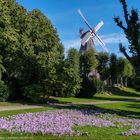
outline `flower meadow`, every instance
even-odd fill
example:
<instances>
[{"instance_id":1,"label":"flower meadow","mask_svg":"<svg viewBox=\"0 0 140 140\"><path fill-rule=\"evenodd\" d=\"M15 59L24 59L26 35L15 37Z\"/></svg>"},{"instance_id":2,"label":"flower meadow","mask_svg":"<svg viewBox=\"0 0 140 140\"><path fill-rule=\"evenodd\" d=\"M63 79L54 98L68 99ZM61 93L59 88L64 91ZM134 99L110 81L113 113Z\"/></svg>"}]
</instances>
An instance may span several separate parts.
<instances>
[{"instance_id":1,"label":"flower meadow","mask_svg":"<svg viewBox=\"0 0 140 140\"><path fill-rule=\"evenodd\" d=\"M123 128L124 127L128 127L130 131L126 132L122 132L122 135L128 136L133 135L140 135L140 120L138 119L132 119L125 117L121 118L114 114L105 113L97 110L77 110L65 109L61 109L59 110L51 111L35 113L31 113L21 114L5 117L0 118L0 131L7 131L11 133L18 133L16 132L22 133L43 134L59 135L59 136L63 135L72 136L78 136L82 135L80 133L73 130L73 127L78 126L85 126L106 127L119 127Z\"/></svg>"}]
</instances>

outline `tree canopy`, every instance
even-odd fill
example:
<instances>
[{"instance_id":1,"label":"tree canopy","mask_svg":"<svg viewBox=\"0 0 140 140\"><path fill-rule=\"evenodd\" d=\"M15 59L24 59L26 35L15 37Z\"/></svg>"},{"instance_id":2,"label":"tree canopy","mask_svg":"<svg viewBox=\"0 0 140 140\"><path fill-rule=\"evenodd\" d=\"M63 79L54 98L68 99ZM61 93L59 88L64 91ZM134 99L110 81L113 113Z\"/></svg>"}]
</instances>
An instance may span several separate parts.
<instances>
[{"instance_id":1,"label":"tree canopy","mask_svg":"<svg viewBox=\"0 0 140 140\"><path fill-rule=\"evenodd\" d=\"M126 0L120 0L120 2L122 6L124 15L125 23L123 23L119 16L114 18L114 20L119 27L123 30L125 35L128 40L129 44L129 51L131 55L131 57L127 52L125 46L121 43L119 44L120 50L133 66L135 69L136 74L135 78L135 82L136 88L140 90L140 69L139 65L140 59L140 21L138 13L138 10L133 8L132 7L131 12L128 12L128 10Z\"/></svg>"}]
</instances>

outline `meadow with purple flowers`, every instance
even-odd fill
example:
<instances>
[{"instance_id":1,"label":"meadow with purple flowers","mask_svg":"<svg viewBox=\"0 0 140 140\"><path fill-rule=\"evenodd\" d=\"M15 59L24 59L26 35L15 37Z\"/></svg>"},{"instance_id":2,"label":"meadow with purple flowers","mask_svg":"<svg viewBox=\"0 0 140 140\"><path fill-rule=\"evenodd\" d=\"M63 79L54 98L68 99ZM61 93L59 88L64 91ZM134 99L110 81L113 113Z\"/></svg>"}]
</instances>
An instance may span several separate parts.
<instances>
[{"instance_id":1,"label":"meadow with purple flowers","mask_svg":"<svg viewBox=\"0 0 140 140\"><path fill-rule=\"evenodd\" d=\"M91 110L83 109L79 110L73 109L75 110L69 109L62 109L58 110L52 111L33 113L29 113L14 115L6 117L1 117L0 120L0 132L5 131L6 131L13 134L14 133L28 134L26 133L35 134L39 134L44 135L48 134L56 136L76 136L78 137L84 135L82 134L91 135L87 132L81 132L77 130L73 128L79 127L83 127L87 126L101 128L121 128L122 130L126 130L128 131L123 131L118 135L130 136L135 135L139 136L140 134L140 120L138 119L123 117L121 117L116 114L105 113L104 111L98 110Z\"/></svg>"}]
</instances>

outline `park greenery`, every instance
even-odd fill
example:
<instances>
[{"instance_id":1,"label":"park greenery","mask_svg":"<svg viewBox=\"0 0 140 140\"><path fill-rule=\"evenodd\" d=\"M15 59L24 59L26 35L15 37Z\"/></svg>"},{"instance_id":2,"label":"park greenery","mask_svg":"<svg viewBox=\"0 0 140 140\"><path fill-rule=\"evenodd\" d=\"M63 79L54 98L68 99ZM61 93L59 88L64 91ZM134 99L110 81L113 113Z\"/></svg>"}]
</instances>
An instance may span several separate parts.
<instances>
[{"instance_id":1,"label":"park greenery","mask_svg":"<svg viewBox=\"0 0 140 140\"><path fill-rule=\"evenodd\" d=\"M10 0L6 1L0 0L0 11L1 15L0 20L0 75L1 85L0 89L1 91L0 96L0 100L14 99L27 98L31 99L34 101L40 100L40 102L47 98L51 95L66 96L71 96L76 93L79 88L79 84L81 80L76 70L78 66L73 67L73 62L70 60L74 52L75 56L76 51L70 53L67 59L64 59L64 49L62 43L61 43L56 30L53 26L51 22L40 10L36 9L32 11L28 12L25 8L17 4L14 0Z\"/></svg>"},{"instance_id":2,"label":"park greenery","mask_svg":"<svg viewBox=\"0 0 140 140\"><path fill-rule=\"evenodd\" d=\"M140 21L137 9L132 8L130 14L128 11L126 0L120 0L120 2L122 6L124 15L124 19L125 23L121 20L119 16L114 18L115 23L122 29L128 40L129 44L129 53L128 55L125 45L124 47L122 43L119 44L120 50L133 66L135 70L135 88L139 90L140 90L140 68L139 64L140 60Z\"/></svg>"},{"instance_id":3,"label":"park greenery","mask_svg":"<svg viewBox=\"0 0 140 140\"><path fill-rule=\"evenodd\" d=\"M82 140L89 139L108 139L117 140L127 139L138 140L140 135L140 91L140 69L139 65L140 59L140 29L139 31L140 25L137 10L132 9L130 15L127 10L127 5L125 0L119 0L123 7L124 15L127 27L124 27L122 22L119 17L114 18L117 25L123 29L125 33L130 45L129 47L131 56L129 56L123 44L119 44L120 49L126 58L120 57L113 53L111 54L104 52L97 53L94 49L89 49L82 54L78 52L75 48L70 48L66 54L64 54L64 47L57 33L51 22L40 10L36 9L28 11L23 7L17 4L15 0L0 0L0 139L52 139L73 140L78 139ZM27 106L29 108L20 108Z\"/></svg>"},{"instance_id":4,"label":"park greenery","mask_svg":"<svg viewBox=\"0 0 140 140\"><path fill-rule=\"evenodd\" d=\"M7 139L10 137L14 138L37 139L41 139L45 138L50 139L58 139L62 140L69 139L75 140L76 139L83 139L81 140L90 139L110 139L115 140L116 138L120 140L131 139L138 140L140 135L139 126L140 112L139 108L140 102L131 102L131 99L135 99L136 97L140 97L140 92L135 91L134 89L126 88L119 89L121 90L111 92L115 95L108 96L106 95L96 94L94 98L63 98L57 97L59 101L77 102L81 103L85 102L96 102L97 104L84 105L80 104L79 105L67 106L64 104L60 106L59 105L51 106L40 106L40 108L27 109L13 110L4 111L0 112L0 128L1 130L0 135L3 139ZM11 107L17 105L30 104L27 102L0 102L0 107L5 106L6 108ZM119 101L119 102L107 104L101 104L101 101L114 101Z\"/></svg>"},{"instance_id":5,"label":"park greenery","mask_svg":"<svg viewBox=\"0 0 140 140\"><path fill-rule=\"evenodd\" d=\"M137 26L138 19L138 15L136 10L132 9L131 17L127 12L127 9L125 1L120 1L123 5L126 22L129 24L126 34L130 44L130 48L132 55L131 59L134 61L130 61L130 58L117 57L115 54L110 54L103 52L98 53L97 56L93 49L88 49L84 54L80 54L76 49L72 48L69 49L65 58L64 52L64 48L60 40L56 30L53 26L51 22L40 10L36 9L29 12L23 7L18 4L13 0L6 1L0 0L0 11L1 15L0 20L0 101L12 100L21 99L28 99L34 102L45 102L50 96L65 97L91 97L99 92L104 92L106 86L122 86L139 87L139 77L138 64L134 63L139 62L139 58L138 35L133 39L134 35L130 35L136 30L139 30L139 22ZM123 27L122 23L118 17L114 19L120 27ZM125 50L124 47L120 47L121 50ZM134 31L129 30L134 28ZM134 23L132 22L134 19Z\"/></svg>"}]
</instances>

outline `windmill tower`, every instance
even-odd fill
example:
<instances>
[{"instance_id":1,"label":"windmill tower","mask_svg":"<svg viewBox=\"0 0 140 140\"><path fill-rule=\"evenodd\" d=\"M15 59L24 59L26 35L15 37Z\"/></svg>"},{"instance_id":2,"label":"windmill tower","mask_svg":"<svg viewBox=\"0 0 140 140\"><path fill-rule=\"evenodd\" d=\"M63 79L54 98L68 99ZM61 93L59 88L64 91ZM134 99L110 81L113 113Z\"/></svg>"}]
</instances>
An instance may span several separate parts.
<instances>
[{"instance_id":1,"label":"windmill tower","mask_svg":"<svg viewBox=\"0 0 140 140\"><path fill-rule=\"evenodd\" d=\"M83 55L87 50L91 48L92 49L94 50L95 54L96 55L97 55L96 48L95 50L95 45L93 39L94 38L95 38L102 48L107 52L108 52L108 50L105 44L102 40L96 33L103 25L104 24L103 21L100 21L94 29L92 28L82 13L80 9L79 8L78 12L83 19L86 24L89 28L90 30L86 32L82 31L84 30L82 29L79 30L80 34L81 42L80 52L79 50L80 54L82 54ZM83 74L84 68L84 64L81 62L80 66L80 70L81 74ZM92 75L96 75L97 78L98 76L97 77L98 73L95 69L94 71L90 72L89 75L91 74Z\"/></svg>"},{"instance_id":2,"label":"windmill tower","mask_svg":"<svg viewBox=\"0 0 140 140\"><path fill-rule=\"evenodd\" d=\"M85 43L87 44L83 45L81 43L80 51L79 49L80 54L84 54L87 50L92 49L93 49L97 56L97 52L96 51L94 42L92 38L91 38ZM82 40L84 37L89 31L85 32L84 31L82 28L79 29L80 37Z\"/></svg>"}]
</instances>

